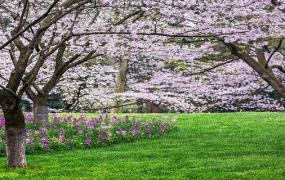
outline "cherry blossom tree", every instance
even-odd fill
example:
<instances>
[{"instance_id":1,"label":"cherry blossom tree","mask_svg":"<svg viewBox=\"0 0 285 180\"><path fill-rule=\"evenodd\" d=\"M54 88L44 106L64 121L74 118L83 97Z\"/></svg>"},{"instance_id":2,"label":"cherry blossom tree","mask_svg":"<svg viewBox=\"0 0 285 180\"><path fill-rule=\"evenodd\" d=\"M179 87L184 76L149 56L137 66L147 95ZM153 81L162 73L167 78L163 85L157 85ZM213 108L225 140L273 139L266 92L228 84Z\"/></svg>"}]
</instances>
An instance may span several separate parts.
<instances>
[{"instance_id":1,"label":"cherry blossom tree","mask_svg":"<svg viewBox=\"0 0 285 180\"><path fill-rule=\"evenodd\" d=\"M89 60L101 55L100 50L96 51L95 49L100 46L102 42L97 42L85 33L90 29L98 29L107 31L113 27L122 23L127 19L132 16L132 14L117 22L113 22L113 12L117 9L111 8L104 10L106 6L100 2L88 0L78 1L64 0L66 1L55 0L51 2L41 1L6 1L1 4L1 42L4 42L1 48L1 56L5 62L6 70L10 68L10 72L1 75L4 85L1 84L0 99L6 121L7 149L8 166L13 167L20 167L26 165L25 153L24 148L25 126L24 117L19 105L22 96L26 92L36 105L35 112L39 112L40 116L35 117L39 120L46 120L45 98L48 94L56 85L64 73L68 70ZM130 13L134 9L129 9L125 14ZM18 13L19 8L21 13Z\"/></svg>"},{"instance_id":2,"label":"cherry blossom tree","mask_svg":"<svg viewBox=\"0 0 285 180\"><path fill-rule=\"evenodd\" d=\"M169 91L177 86L179 91L186 82L194 82L199 85L204 82L178 75L164 69L165 62L174 59L190 64L196 59L200 58L205 54L212 54L225 49L232 56L230 60L238 58L248 65L283 98L285 98L285 88L282 78L284 71L282 64L284 57L282 51L284 32L285 3L277 0L268 0L264 1L254 0L207 0L201 1L193 0L179 1L167 0L145 0L141 1L121 0L83 0L79 1L69 0L38 1L30 0L12 1L4 0L0 6L0 22L1 77L0 103L6 120L7 148L8 166L19 167L26 165L24 145L24 136L25 125L23 113L18 104L25 93L34 101L36 117L41 122L46 122L47 114L46 97L58 84L66 72L74 70L75 67L99 56L109 56L113 58L119 58L126 57L135 63L146 63L154 76L150 86L145 85L141 90L154 85L158 87L157 81L163 80L173 85L162 88L155 87L144 91L144 97L148 96L153 102L158 97L171 104L182 103L184 108L188 108L187 98L178 93ZM207 103L211 102L212 98L201 98L194 96L192 98ZM186 86L185 90L195 88ZM215 46L223 47L215 50ZM137 92L132 96L138 96ZM138 86L142 84L133 83ZM167 95L163 97L162 92ZM202 43L197 46L198 42Z\"/></svg>"},{"instance_id":3,"label":"cherry blossom tree","mask_svg":"<svg viewBox=\"0 0 285 180\"><path fill-rule=\"evenodd\" d=\"M36 78L41 68L51 55L62 47L72 36L67 34L63 34L49 33L47 30L57 28L56 25L64 18L76 10L85 7L90 1L85 1L75 2L71 1L59 2L59 0L51 2L39 2L25 0L27 1L6 1L2 3L1 8L1 28L1 42L5 41L9 42L9 48L5 42L2 47L1 58L8 64L12 64L10 74L4 78L6 86L1 85L0 97L3 110L6 121L5 129L6 135L8 167L21 167L26 165L24 142L25 138L25 127L24 116L19 106L19 103L25 91ZM55 82L60 75L64 73L65 69L75 65L82 60L77 61L78 55L64 62L62 59L56 62L55 74L53 78ZM54 82L50 82L44 89L49 90ZM9 54L10 57L5 58L4 54ZM21 15L16 11L20 9ZM37 14L42 14L38 19Z\"/></svg>"},{"instance_id":4,"label":"cherry blossom tree","mask_svg":"<svg viewBox=\"0 0 285 180\"><path fill-rule=\"evenodd\" d=\"M106 66L104 68L100 67L96 67L100 73L91 75L86 83L89 83L88 87L82 90L82 93L77 105L79 109L86 110L93 112L100 109L118 107L133 104L142 100L148 105L147 112L153 112L170 111L177 112L192 112L217 111L265 110L281 111L284 109L282 101L271 96L272 90L250 67L238 59L232 59L225 61L218 54L219 61L213 62L214 57L210 57L210 60L203 60L198 58L188 63L178 60L172 59L180 56L173 56L168 60L156 58L154 65L151 58L144 57L133 57L128 60L128 69L123 78L119 78L125 83L123 92L116 92L116 83L117 75L119 71L114 69L114 64L109 65L110 69ZM71 82L68 78L64 81L70 81L69 86L62 85L63 92L72 91L66 94L64 99L73 99L72 92L79 89L81 82L76 79ZM95 66L88 66L89 72L86 66L84 72L90 75ZM119 106L111 100L119 96L122 104ZM89 109L91 103L96 107ZM96 83L96 91L92 84ZM202 48L196 51L203 52ZM195 54L195 50L191 53Z\"/></svg>"},{"instance_id":5,"label":"cherry blossom tree","mask_svg":"<svg viewBox=\"0 0 285 180\"><path fill-rule=\"evenodd\" d=\"M198 37L201 41L213 41L224 45L232 55L241 59L258 73L260 77L271 85L273 89L277 91L282 97L285 97L284 85L281 80L277 78L276 74L272 73L271 68L280 70L284 69L280 65L271 63L271 60L282 45L284 34L283 27L284 29L284 2L275 0L260 1L254 0L231 1L215 0L198 1L194 0L184 1L177 1L169 0L163 1L150 0L141 2L126 1L129 6L141 6L144 13L147 18L143 18L138 21L118 26L116 30L107 33L114 35L146 36L154 41L164 42L169 38L184 38L191 40ZM117 6L121 1L108 1L110 6ZM90 32L87 34L101 34L107 32ZM132 31L120 31L123 29L129 29ZM274 48L274 44L277 44Z\"/></svg>"}]
</instances>

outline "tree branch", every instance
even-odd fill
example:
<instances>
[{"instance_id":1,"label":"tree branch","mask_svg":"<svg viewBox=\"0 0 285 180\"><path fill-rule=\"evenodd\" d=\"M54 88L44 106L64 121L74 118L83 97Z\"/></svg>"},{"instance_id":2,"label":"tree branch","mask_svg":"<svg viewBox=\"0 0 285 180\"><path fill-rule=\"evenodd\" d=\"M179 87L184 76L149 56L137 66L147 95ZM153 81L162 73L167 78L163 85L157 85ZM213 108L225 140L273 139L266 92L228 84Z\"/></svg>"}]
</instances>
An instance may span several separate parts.
<instances>
[{"instance_id":1,"label":"tree branch","mask_svg":"<svg viewBox=\"0 0 285 180\"><path fill-rule=\"evenodd\" d=\"M221 63L209 68L204 69L201 71L196 72L188 74L186 75L192 76L202 74L213 70L224 65L231 63L235 61L239 60L239 58L235 58L237 59L234 59Z\"/></svg>"},{"instance_id":2,"label":"tree branch","mask_svg":"<svg viewBox=\"0 0 285 180\"><path fill-rule=\"evenodd\" d=\"M134 35L149 36L162 36L166 37L181 38L196 38L194 37L201 38L215 38L215 36L210 34L208 35L191 35L175 34L157 33L137 33ZM88 32L78 33L74 33L73 36L78 36L99 35L130 35L133 33L129 32L121 32L107 31L103 32L97 31L95 32Z\"/></svg>"},{"instance_id":3,"label":"tree branch","mask_svg":"<svg viewBox=\"0 0 285 180\"><path fill-rule=\"evenodd\" d=\"M285 73L285 69L280 65L272 65L271 68L273 69L277 69L283 73Z\"/></svg>"},{"instance_id":4,"label":"tree branch","mask_svg":"<svg viewBox=\"0 0 285 180\"><path fill-rule=\"evenodd\" d=\"M25 1L24 4L24 5L21 15L18 25L16 29L17 32L19 32L24 24L25 13L26 14L27 14L28 4L29 4L29 0L23 0Z\"/></svg>"},{"instance_id":5,"label":"tree branch","mask_svg":"<svg viewBox=\"0 0 285 180\"><path fill-rule=\"evenodd\" d=\"M278 46L276 47L267 60L266 65L265 63L265 68L267 68L270 61L276 52L281 48L283 41L283 40L282 38L279 42Z\"/></svg>"},{"instance_id":6,"label":"tree branch","mask_svg":"<svg viewBox=\"0 0 285 180\"><path fill-rule=\"evenodd\" d=\"M60 0L55 0L53 3L48 9L45 13L35 20L29 24L22 30L17 33L2 45L0 46L0 50L4 49L7 46L13 41L16 39L29 29L33 26L37 24L43 20L51 11Z\"/></svg>"},{"instance_id":7,"label":"tree branch","mask_svg":"<svg viewBox=\"0 0 285 180\"><path fill-rule=\"evenodd\" d=\"M7 88L4 86L0 84L0 87L6 91L18 100L19 100L21 99L17 96L18 95L11 90L12 89Z\"/></svg>"}]
</instances>

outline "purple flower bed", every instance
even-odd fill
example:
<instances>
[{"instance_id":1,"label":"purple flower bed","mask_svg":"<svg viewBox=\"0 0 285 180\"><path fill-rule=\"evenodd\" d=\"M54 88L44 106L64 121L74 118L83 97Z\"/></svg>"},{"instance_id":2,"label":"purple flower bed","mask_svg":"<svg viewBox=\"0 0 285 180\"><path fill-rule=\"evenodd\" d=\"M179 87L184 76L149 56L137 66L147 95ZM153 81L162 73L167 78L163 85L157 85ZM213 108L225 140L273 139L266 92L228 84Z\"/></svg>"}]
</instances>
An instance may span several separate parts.
<instances>
[{"instance_id":1,"label":"purple flower bed","mask_svg":"<svg viewBox=\"0 0 285 180\"><path fill-rule=\"evenodd\" d=\"M26 149L27 153L44 152L48 152L58 150L63 150L85 148L95 147L123 142L132 141L143 138L152 138L161 136L168 132L176 127L176 122L175 118L168 117L164 117L163 120L147 120L149 121L138 120L134 117L128 117L120 118L106 114L102 114L97 117L89 119L82 115L79 118L69 115L62 117L56 114L51 115L49 124L47 129L43 128L37 128L32 124L33 118L30 113L26 115ZM5 120L0 117L0 154L4 154L5 150L4 131Z\"/></svg>"}]
</instances>

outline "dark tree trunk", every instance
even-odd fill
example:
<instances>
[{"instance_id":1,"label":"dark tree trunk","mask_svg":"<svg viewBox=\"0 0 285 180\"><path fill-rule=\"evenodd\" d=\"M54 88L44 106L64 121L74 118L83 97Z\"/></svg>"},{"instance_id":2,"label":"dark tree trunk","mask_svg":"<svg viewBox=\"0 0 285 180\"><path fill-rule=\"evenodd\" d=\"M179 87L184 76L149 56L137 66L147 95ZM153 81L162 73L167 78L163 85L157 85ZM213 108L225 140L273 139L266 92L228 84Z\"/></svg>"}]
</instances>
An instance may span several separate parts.
<instances>
[{"instance_id":1,"label":"dark tree trunk","mask_svg":"<svg viewBox=\"0 0 285 180\"><path fill-rule=\"evenodd\" d=\"M257 60L250 55L246 53L242 52L240 52L236 46L232 44L227 44L232 54L238 57L246 63L265 81L283 98L285 98L285 87L281 80L278 79L272 71L271 67L267 67L266 62L266 60L262 51L261 50L257 50Z\"/></svg>"},{"instance_id":2,"label":"dark tree trunk","mask_svg":"<svg viewBox=\"0 0 285 180\"><path fill-rule=\"evenodd\" d=\"M48 111L47 96L36 96L34 99L34 107L33 111L34 115L34 123L37 127L46 128L48 123Z\"/></svg>"},{"instance_id":3,"label":"dark tree trunk","mask_svg":"<svg viewBox=\"0 0 285 180\"><path fill-rule=\"evenodd\" d=\"M272 88L278 92L281 97L285 98L285 87L279 79L273 74L271 69L267 68L264 67L260 64L254 59L248 55L240 55L239 57L253 69L259 74L259 76L269 84L270 84Z\"/></svg>"},{"instance_id":4,"label":"dark tree trunk","mask_svg":"<svg viewBox=\"0 0 285 180\"><path fill-rule=\"evenodd\" d=\"M162 111L162 110L159 105L154 103L150 101L146 101L145 104L146 102L146 106L147 112L152 113L161 113Z\"/></svg>"},{"instance_id":5,"label":"dark tree trunk","mask_svg":"<svg viewBox=\"0 0 285 180\"><path fill-rule=\"evenodd\" d=\"M6 147L7 161L8 167L23 167L27 165L25 153L25 121L23 113L19 106L20 105L14 106L9 104L5 104L3 107L4 116L6 120L5 130L6 132Z\"/></svg>"}]
</instances>

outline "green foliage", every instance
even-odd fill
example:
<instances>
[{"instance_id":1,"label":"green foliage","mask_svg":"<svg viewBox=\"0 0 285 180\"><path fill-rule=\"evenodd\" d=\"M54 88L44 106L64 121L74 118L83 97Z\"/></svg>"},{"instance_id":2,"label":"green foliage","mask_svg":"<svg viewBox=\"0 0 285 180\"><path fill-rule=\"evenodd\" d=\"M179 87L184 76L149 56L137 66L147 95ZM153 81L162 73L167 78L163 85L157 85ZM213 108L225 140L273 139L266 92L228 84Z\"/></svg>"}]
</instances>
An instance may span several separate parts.
<instances>
[{"instance_id":1,"label":"green foliage","mask_svg":"<svg viewBox=\"0 0 285 180\"><path fill-rule=\"evenodd\" d=\"M129 142L145 138L156 138L162 136L176 128L176 121L175 117L170 117L158 119L148 119L147 122L137 118L134 116L119 117L104 115L100 115L90 118L83 116L78 117L70 115L61 116L54 114L50 116L50 120L48 128L45 130L42 128L35 127L33 123L30 120L31 114L27 114L29 120L26 123L26 154L33 154L43 152L49 153L55 151L80 149L87 148L91 148L114 144L118 143ZM4 144L4 140L1 141L1 139L5 137L4 131L4 127L0 125L0 140L0 144ZM4 146L0 146L0 156L5 156L5 147Z\"/></svg>"},{"instance_id":2,"label":"green foliage","mask_svg":"<svg viewBox=\"0 0 285 180\"><path fill-rule=\"evenodd\" d=\"M181 60L172 59L172 60L167 61L165 64L165 68L171 69L172 71L183 72L187 71L188 67L188 64Z\"/></svg>"},{"instance_id":3,"label":"green foliage","mask_svg":"<svg viewBox=\"0 0 285 180\"><path fill-rule=\"evenodd\" d=\"M142 75L138 75L140 76L136 76L136 79L139 81L137 82L142 82L150 80L152 78L150 76Z\"/></svg>"},{"instance_id":4,"label":"green foliage","mask_svg":"<svg viewBox=\"0 0 285 180\"><path fill-rule=\"evenodd\" d=\"M21 100L20 105L24 111L29 112L33 111L32 110L32 107L30 102L26 100ZM1 118L1 113L0 116Z\"/></svg>"},{"instance_id":5,"label":"green foliage","mask_svg":"<svg viewBox=\"0 0 285 180\"><path fill-rule=\"evenodd\" d=\"M113 65L115 62L114 58L113 58L110 56L105 56L101 57L97 57L96 59L91 60L86 63L86 66L91 66L95 64L100 64L98 65L106 66Z\"/></svg>"},{"instance_id":6,"label":"green foliage","mask_svg":"<svg viewBox=\"0 0 285 180\"><path fill-rule=\"evenodd\" d=\"M59 94L52 94L48 96L48 104L49 108L56 109L62 109L64 106L64 104ZM26 111L29 112L31 111Z\"/></svg>"}]
</instances>

